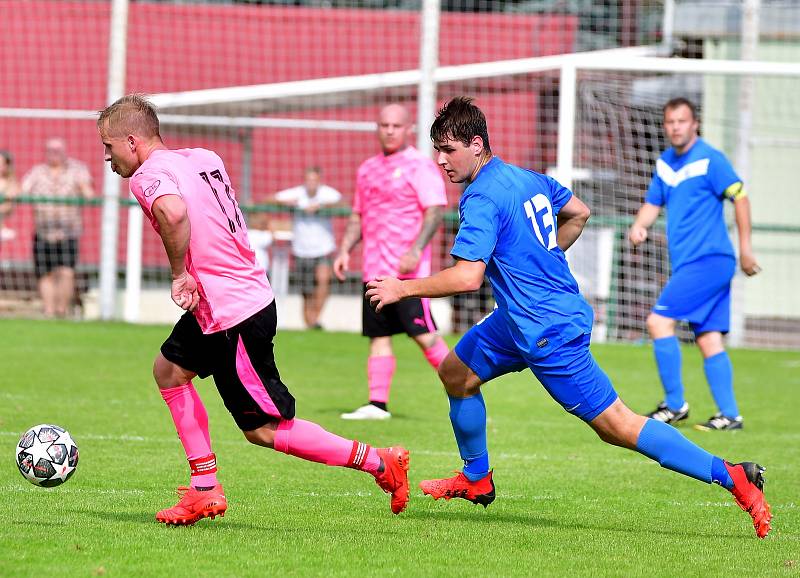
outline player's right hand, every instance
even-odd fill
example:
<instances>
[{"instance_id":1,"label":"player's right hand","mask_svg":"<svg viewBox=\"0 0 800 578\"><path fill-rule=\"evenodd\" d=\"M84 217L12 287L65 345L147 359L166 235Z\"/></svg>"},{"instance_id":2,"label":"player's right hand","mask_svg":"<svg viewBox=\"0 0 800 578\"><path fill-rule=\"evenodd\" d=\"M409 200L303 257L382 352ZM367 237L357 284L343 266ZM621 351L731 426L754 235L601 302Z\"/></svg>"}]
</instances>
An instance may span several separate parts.
<instances>
[{"instance_id":1,"label":"player's right hand","mask_svg":"<svg viewBox=\"0 0 800 578\"><path fill-rule=\"evenodd\" d=\"M196 280L186 271L173 279L172 283L171 294L172 300L181 308L188 311L194 311L199 304L199 293Z\"/></svg>"},{"instance_id":2,"label":"player's right hand","mask_svg":"<svg viewBox=\"0 0 800 578\"><path fill-rule=\"evenodd\" d=\"M631 226L628 235L628 237L631 243L634 247L642 243L646 240L648 235L647 228L640 225L635 224Z\"/></svg>"},{"instance_id":3,"label":"player's right hand","mask_svg":"<svg viewBox=\"0 0 800 578\"><path fill-rule=\"evenodd\" d=\"M378 277L367 283L367 290L365 294L370 301L370 304L379 314L385 305L396 303L401 300L403 296L402 287L402 281L392 277Z\"/></svg>"},{"instance_id":4,"label":"player's right hand","mask_svg":"<svg viewBox=\"0 0 800 578\"><path fill-rule=\"evenodd\" d=\"M349 267L349 253L340 253L336 258L333 265L333 270L335 275L339 281L345 281L345 273Z\"/></svg>"}]
</instances>

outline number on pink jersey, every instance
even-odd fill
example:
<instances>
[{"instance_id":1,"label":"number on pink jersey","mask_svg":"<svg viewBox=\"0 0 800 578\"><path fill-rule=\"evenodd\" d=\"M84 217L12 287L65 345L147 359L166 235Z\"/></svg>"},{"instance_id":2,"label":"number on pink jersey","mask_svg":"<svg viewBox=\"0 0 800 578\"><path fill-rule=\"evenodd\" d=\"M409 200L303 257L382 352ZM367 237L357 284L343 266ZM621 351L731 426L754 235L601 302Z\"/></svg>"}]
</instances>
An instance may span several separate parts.
<instances>
[{"instance_id":1,"label":"number on pink jersey","mask_svg":"<svg viewBox=\"0 0 800 578\"><path fill-rule=\"evenodd\" d=\"M211 189L223 213L228 221L229 228L232 234L236 232L236 226L231 218L229 217L217 190L213 185L209 176L219 181L224 187L227 198L232 205L233 213L236 223L241 228L241 221L236 202L230 192L230 188L229 184L225 183L220 170L216 169L207 174L205 171L198 173Z\"/></svg>"}]
</instances>

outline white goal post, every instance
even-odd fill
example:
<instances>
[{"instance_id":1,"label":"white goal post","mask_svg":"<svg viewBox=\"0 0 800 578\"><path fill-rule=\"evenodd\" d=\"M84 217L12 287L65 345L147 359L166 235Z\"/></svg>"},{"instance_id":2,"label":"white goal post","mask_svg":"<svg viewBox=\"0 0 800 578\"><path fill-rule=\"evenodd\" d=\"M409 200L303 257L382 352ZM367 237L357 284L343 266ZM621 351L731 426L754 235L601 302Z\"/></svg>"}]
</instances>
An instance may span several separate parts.
<instances>
[{"instance_id":1,"label":"white goal post","mask_svg":"<svg viewBox=\"0 0 800 578\"><path fill-rule=\"evenodd\" d=\"M611 169L593 148L600 139L612 139L607 124L611 116L625 116L633 104L632 85L657 81L696 79L709 95L702 117L712 143L723 148L734 162L742 162L742 142L758 156L766 149L774 158L798 147L800 126L792 99L800 85L800 63L790 62L663 58L664 47L660 45L437 67L430 74L437 103L457 94L471 94L480 104L495 101L489 129L500 145L516 137L518 150L532 141L518 138L513 131L536 131L535 139L551 138L555 153L543 168L582 196L594 194L587 187L594 181L619 177L619 167ZM252 162L248 140L239 136L257 131L295 131L333 135L327 140L335 144L337 135L368 133L376 128L372 116L339 115L335 112L356 103L380 103L391 97L416 103L424 73L417 68L385 73L153 94L164 127L192 134L236 135L241 145L239 189L245 196L250 189L248 163ZM605 231L587 236L587 248L606 253L581 259L571 257L577 276L599 285L592 292L600 329L614 339L636 339L635 335L623 332L612 318L631 314L617 310L621 299L647 301L653 297L649 281L645 296L631 294L642 290L616 285L621 272L642 287L647 276L657 278L665 269L661 253L650 255L642 273L634 275L633 267L619 258L621 229L631 214L630 207L620 205L614 188L592 198L594 216L589 227L605 227ZM747 308L753 318L774 318L778 325L760 325L764 343L773 344L774 327L783 325L791 331L800 314L785 288L795 281L781 282L779 271L794 275L793 243L800 235L789 215L800 214L795 203L772 216L755 220L763 245L773 253L763 275L748 283ZM140 318L142 290L142 226L139 207L132 208L128 216L123 317L131 322ZM756 94L753 114L758 113L780 94L786 94L771 125L750 126L753 134L741 134L743 114L727 85L738 85L742 79L757 79L777 88ZM554 87L555 101L511 101L546 109L556 122L531 129L516 122L518 113L493 96L500 89L511 95L531 85ZM626 147L649 146L637 159L625 159L624 171L635 174L634 182L624 182L628 201L635 195L641 201L655 156L656 138ZM91 122L97 112L89 110L65 110L0 107L0 117L19 119L70 119L74 122ZM753 207L767 206L762 190L781 186L777 179L767 180L756 162L746 184L756 195ZM117 316L113 303L117 292L101 281L99 300L103 319ZM109 259L116 272L115 251L104 240L117 234L116 230L104 233L101 272ZM602 111L586 101L587 88L605 93ZM647 120L634 119L634 130L653 129L653 115ZM113 175L106 198L119 191L119 180ZM497 128L498 114L506 115L504 128ZM598 266L581 271L581 261ZM762 292L763 303L752 302ZM649 102L650 112L657 109L655 102ZM654 98L667 99L656 90ZM743 314L734 315L742 324Z\"/></svg>"},{"instance_id":2,"label":"white goal post","mask_svg":"<svg viewBox=\"0 0 800 578\"><path fill-rule=\"evenodd\" d=\"M578 84L582 74L597 72L646 75L699 75L732 79L755 78L785 78L800 81L800 64L792 62L742 61L707 59L662 58L656 55L664 51L662 46L649 46L454 66L437 67L432 78L442 94L448 86L489 79L544 73L556 74L558 78L558 128L557 157L553 174L568 188L574 188L576 179L591 179L592 175L576 161L579 111ZM355 97L392 90L394 94L415 94L423 73L416 69L389 73L171 93L153 95L153 101L160 109L163 122L168 125L208 127L217 126L254 128L269 127L290 127L298 129L358 132L375 130L372 120L355 121L291 118L280 117L281 107L290 101L294 110L344 102ZM136 247L141 241L141 232L131 228L128 241L128 286L125 318L135 320L138 309L137 256L142 254ZM610 279L612 262L610 255L594 274L600 279ZM741 343L741 324L734 321L733 343ZM613 238L601 234L601 247L613 246ZM741 306L734 304L734 318L742 319ZM607 332L602 319L598 322L601 338ZM599 289L600 297L608 295L609 287ZM745 134L743 142L757 142ZM652 168L646 166L637 170L649 172Z\"/></svg>"}]
</instances>

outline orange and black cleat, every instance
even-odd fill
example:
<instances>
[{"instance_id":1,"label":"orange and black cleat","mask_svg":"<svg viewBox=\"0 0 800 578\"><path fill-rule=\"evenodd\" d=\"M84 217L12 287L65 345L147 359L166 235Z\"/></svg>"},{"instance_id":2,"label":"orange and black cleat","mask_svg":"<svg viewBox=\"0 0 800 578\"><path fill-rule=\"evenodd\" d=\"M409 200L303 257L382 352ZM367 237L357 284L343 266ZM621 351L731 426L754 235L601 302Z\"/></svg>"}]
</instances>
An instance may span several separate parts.
<instances>
[{"instance_id":1,"label":"orange and black cleat","mask_svg":"<svg viewBox=\"0 0 800 578\"><path fill-rule=\"evenodd\" d=\"M409 453L406 449L399 447L379 448L377 452L384 465L384 471L376 476L376 482L384 492L391 494L391 509L394 514L399 514L405 509L409 499L409 485L408 481Z\"/></svg>"},{"instance_id":2,"label":"orange and black cleat","mask_svg":"<svg viewBox=\"0 0 800 578\"><path fill-rule=\"evenodd\" d=\"M424 494L430 495L436 500L443 498L447 500L454 498L461 498L486 507L495 500L495 486L492 479L492 470L486 476L476 481L471 481L461 472L457 472L456 476L450 478L421 481L420 486Z\"/></svg>"},{"instance_id":3,"label":"orange and black cleat","mask_svg":"<svg viewBox=\"0 0 800 578\"><path fill-rule=\"evenodd\" d=\"M756 533L759 538L765 538L771 529L771 521L772 517L770 506L764 497L763 488L765 481L762 474L766 469L758 464L750 462L744 462L737 464L731 464L725 461L725 466L734 483L734 487L730 490L739 506L751 516Z\"/></svg>"},{"instance_id":4,"label":"orange and black cleat","mask_svg":"<svg viewBox=\"0 0 800 578\"><path fill-rule=\"evenodd\" d=\"M194 488L182 486L178 488L179 501L175 506L159 511L156 515L157 521L169 525L193 525L200 519L209 517L213 519L217 516L224 516L227 508L227 501L222 487L219 483L210 490L202 491Z\"/></svg>"}]
</instances>

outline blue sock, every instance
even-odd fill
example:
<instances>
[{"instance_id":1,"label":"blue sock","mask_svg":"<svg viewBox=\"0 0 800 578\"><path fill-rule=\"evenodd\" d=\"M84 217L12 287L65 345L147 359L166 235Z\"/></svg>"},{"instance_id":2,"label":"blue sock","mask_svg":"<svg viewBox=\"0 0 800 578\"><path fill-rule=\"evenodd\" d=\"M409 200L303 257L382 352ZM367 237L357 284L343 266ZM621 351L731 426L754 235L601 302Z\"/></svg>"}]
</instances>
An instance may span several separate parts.
<instances>
[{"instance_id":1,"label":"blue sock","mask_svg":"<svg viewBox=\"0 0 800 578\"><path fill-rule=\"evenodd\" d=\"M450 418L461 457L465 464L463 471L464 475L472 481L477 481L489 473L489 461L486 437L486 412L485 405L481 392L476 395L465 398L456 398L448 395L450 406Z\"/></svg>"},{"instance_id":2,"label":"blue sock","mask_svg":"<svg viewBox=\"0 0 800 578\"><path fill-rule=\"evenodd\" d=\"M712 463L712 481L729 490L733 488L734 483L722 459L715 456Z\"/></svg>"},{"instance_id":3,"label":"blue sock","mask_svg":"<svg viewBox=\"0 0 800 578\"><path fill-rule=\"evenodd\" d=\"M648 419L640 433L636 448L642 454L656 461L663 467L707 483L717 482L725 487L731 487L732 483L722 460L701 448L686 438L674 427L652 419Z\"/></svg>"},{"instance_id":4,"label":"blue sock","mask_svg":"<svg viewBox=\"0 0 800 578\"><path fill-rule=\"evenodd\" d=\"M733 390L733 372L731 363L727 352L723 351L704 360L704 371L714 399L721 413L725 416L731 418L739 417L739 413Z\"/></svg>"},{"instance_id":5,"label":"blue sock","mask_svg":"<svg viewBox=\"0 0 800 578\"><path fill-rule=\"evenodd\" d=\"M654 353L659 374L665 393L665 401L669 409L677 411L685 404L681 375L682 363L681 352L678 339L674 336L655 339L653 343Z\"/></svg>"}]
</instances>

